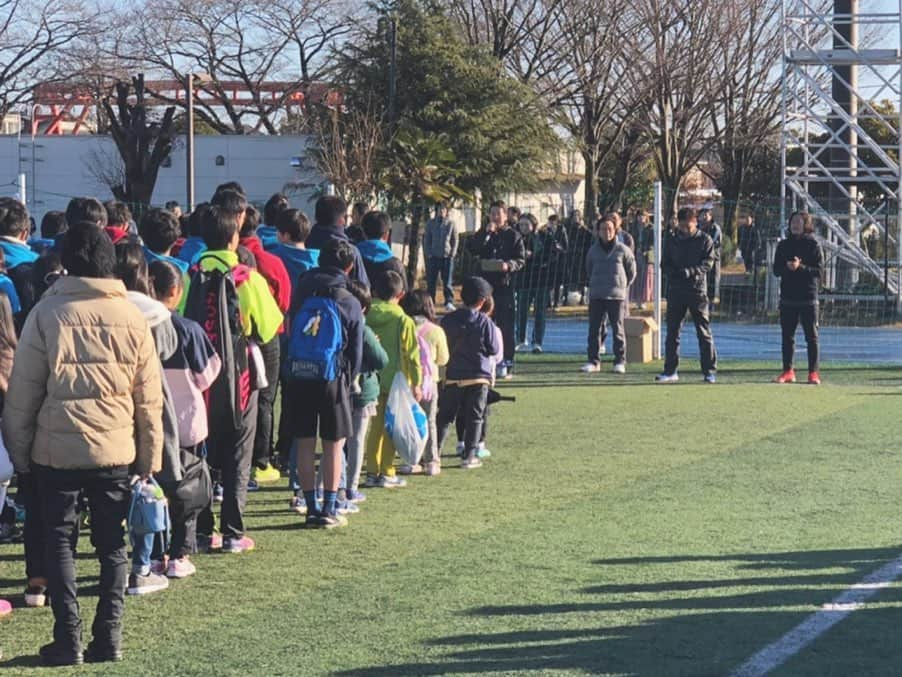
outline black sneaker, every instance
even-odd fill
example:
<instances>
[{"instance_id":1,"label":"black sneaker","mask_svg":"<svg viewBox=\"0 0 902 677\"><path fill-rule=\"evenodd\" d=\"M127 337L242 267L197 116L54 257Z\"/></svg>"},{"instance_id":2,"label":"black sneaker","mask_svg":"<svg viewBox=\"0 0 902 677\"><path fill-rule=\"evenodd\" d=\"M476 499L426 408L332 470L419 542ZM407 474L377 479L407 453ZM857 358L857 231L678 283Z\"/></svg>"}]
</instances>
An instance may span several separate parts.
<instances>
[{"instance_id":1,"label":"black sneaker","mask_svg":"<svg viewBox=\"0 0 902 677\"><path fill-rule=\"evenodd\" d=\"M320 519L322 524L321 528L330 529L338 528L346 526L348 523L347 517L336 513L331 514L324 514L320 516Z\"/></svg>"},{"instance_id":2,"label":"black sneaker","mask_svg":"<svg viewBox=\"0 0 902 677\"><path fill-rule=\"evenodd\" d=\"M84 659L82 651L71 647L66 647L53 641L52 643L42 646L39 651L42 664L49 667L70 666L83 665Z\"/></svg>"},{"instance_id":3,"label":"black sneaker","mask_svg":"<svg viewBox=\"0 0 902 677\"><path fill-rule=\"evenodd\" d=\"M99 645L93 641L88 646L84 652L84 661L88 663L118 662L123 660L123 654L121 648L104 645Z\"/></svg>"},{"instance_id":4,"label":"black sneaker","mask_svg":"<svg viewBox=\"0 0 902 677\"><path fill-rule=\"evenodd\" d=\"M305 518L304 525L304 529L318 529L325 528L323 521L323 516L319 513L308 513Z\"/></svg>"}]
</instances>

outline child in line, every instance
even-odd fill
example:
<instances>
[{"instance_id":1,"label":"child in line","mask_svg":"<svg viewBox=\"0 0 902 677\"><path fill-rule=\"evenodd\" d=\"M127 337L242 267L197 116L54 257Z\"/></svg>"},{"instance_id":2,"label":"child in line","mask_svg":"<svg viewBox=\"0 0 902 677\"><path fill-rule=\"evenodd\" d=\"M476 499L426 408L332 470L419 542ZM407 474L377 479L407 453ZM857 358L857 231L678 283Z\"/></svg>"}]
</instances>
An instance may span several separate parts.
<instances>
[{"instance_id":1,"label":"child in line","mask_svg":"<svg viewBox=\"0 0 902 677\"><path fill-rule=\"evenodd\" d=\"M17 342L13 318L13 312L8 297L0 292L0 415L2 415L2 407L13 363L13 358ZM12 462L4 445L0 443L0 514L4 511L7 502L6 498L7 490L13 469ZM12 612L12 605L6 600L0 598L0 618ZM12 517L14 522L15 518L14 511Z\"/></svg>"},{"instance_id":2,"label":"child in line","mask_svg":"<svg viewBox=\"0 0 902 677\"><path fill-rule=\"evenodd\" d=\"M372 328L389 357L388 363L380 375L380 394L372 432L367 441L367 476L365 486L372 488L398 488L406 486L406 481L396 475L394 467L395 448L392 439L385 430L385 415L387 400L395 375L400 372L407 380L418 402L422 399L422 371L415 321L405 314L400 305L404 295L404 281L397 272L388 269L374 281L375 298L366 319L367 325Z\"/></svg>"},{"instance_id":3,"label":"child in line","mask_svg":"<svg viewBox=\"0 0 902 677\"><path fill-rule=\"evenodd\" d=\"M429 384L424 384L424 395L422 405L427 416L429 435L421 463L417 466L402 466L399 472L413 474L422 472L428 476L438 475L441 471L441 457L439 452L437 436L437 418L439 391L438 385L449 359L448 346L445 334L437 322L433 300L427 290L416 290L405 296L402 306L407 314L415 320L421 351L421 361L425 365L424 372L431 375Z\"/></svg>"},{"instance_id":4,"label":"child in line","mask_svg":"<svg viewBox=\"0 0 902 677\"><path fill-rule=\"evenodd\" d=\"M155 297L171 312L171 320L178 339L176 351L163 362L164 376L169 387L177 416L179 448L183 461L204 463L205 444L208 434L208 424L204 392L209 389L220 373L221 361L209 339L198 323L180 316L176 311L183 293L183 278L176 266L162 261L156 261L149 266ZM195 573L196 569L189 557L196 549L196 521L200 510L186 510L183 502L169 492L172 530L166 574L168 578L184 578Z\"/></svg>"},{"instance_id":5,"label":"child in line","mask_svg":"<svg viewBox=\"0 0 902 677\"><path fill-rule=\"evenodd\" d=\"M499 352L499 344L496 336L494 324L481 310L492 293L492 288L486 280L480 277L472 277L465 280L462 290L462 297L465 307L446 315L440 323L447 337L450 354L443 391L440 399L437 424L440 450L456 417L462 417L465 428L465 450L461 467L465 469L481 468L482 463L476 454L482 433L489 389L493 378L493 356Z\"/></svg>"},{"instance_id":6,"label":"child in line","mask_svg":"<svg viewBox=\"0 0 902 677\"><path fill-rule=\"evenodd\" d=\"M270 252L281 259L287 271L293 289L296 285L300 276L318 265L319 250L307 249L305 244L311 231L311 226L308 219L304 213L296 209L286 209L278 214L275 224L277 243L269 248Z\"/></svg>"}]
</instances>

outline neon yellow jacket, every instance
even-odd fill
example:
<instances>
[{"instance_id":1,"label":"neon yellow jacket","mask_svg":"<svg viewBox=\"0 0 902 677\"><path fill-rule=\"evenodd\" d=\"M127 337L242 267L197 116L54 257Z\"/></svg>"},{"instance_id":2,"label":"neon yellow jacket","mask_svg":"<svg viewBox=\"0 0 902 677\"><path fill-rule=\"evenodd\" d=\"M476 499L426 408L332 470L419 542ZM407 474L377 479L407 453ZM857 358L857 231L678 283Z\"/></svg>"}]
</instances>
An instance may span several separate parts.
<instances>
[{"instance_id":1,"label":"neon yellow jacket","mask_svg":"<svg viewBox=\"0 0 902 677\"><path fill-rule=\"evenodd\" d=\"M251 270L248 279L237 287L238 296L242 325L247 336L256 339L266 344L275 337L284 320L283 315L271 294L266 280L255 270ZM239 263L237 253L227 250L205 251L198 259L198 265L205 271L216 270L225 271L228 263L228 269L234 269Z\"/></svg>"},{"instance_id":2,"label":"neon yellow jacket","mask_svg":"<svg viewBox=\"0 0 902 677\"><path fill-rule=\"evenodd\" d=\"M389 358L388 364L379 374L381 394L389 393L395 374L399 372L403 373L411 387L422 385L422 372L418 340L416 334L417 329L414 320L405 314L399 305L378 299L374 299L371 307L366 316L366 323L378 337Z\"/></svg>"}]
</instances>

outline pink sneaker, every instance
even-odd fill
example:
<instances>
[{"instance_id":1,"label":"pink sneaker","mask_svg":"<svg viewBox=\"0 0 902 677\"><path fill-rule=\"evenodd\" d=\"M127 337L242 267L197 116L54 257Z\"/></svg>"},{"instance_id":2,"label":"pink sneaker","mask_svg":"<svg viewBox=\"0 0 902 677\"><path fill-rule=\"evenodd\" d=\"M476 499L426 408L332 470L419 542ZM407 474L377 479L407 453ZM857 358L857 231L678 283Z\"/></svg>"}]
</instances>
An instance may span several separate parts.
<instances>
[{"instance_id":1,"label":"pink sneaker","mask_svg":"<svg viewBox=\"0 0 902 677\"><path fill-rule=\"evenodd\" d=\"M196 572L196 566L186 557L170 560L166 573L167 578L182 579L195 574Z\"/></svg>"},{"instance_id":2,"label":"pink sneaker","mask_svg":"<svg viewBox=\"0 0 902 677\"><path fill-rule=\"evenodd\" d=\"M255 544L254 540L247 536L244 536L239 539L223 539L222 552L227 553L236 554L251 551L255 549Z\"/></svg>"},{"instance_id":3,"label":"pink sneaker","mask_svg":"<svg viewBox=\"0 0 902 677\"><path fill-rule=\"evenodd\" d=\"M12 612L12 607L11 603L6 600L0 599L0 617L6 616Z\"/></svg>"},{"instance_id":4,"label":"pink sneaker","mask_svg":"<svg viewBox=\"0 0 902 677\"><path fill-rule=\"evenodd\" d=\"M414 465L403 465L397 468L397 473L401 475L408 475L423 474L423 467L418 464Z\"/></svg>"},{"instance_id":5,"label":"pink sneaker","mask_svg":"<svg viewBox=\"0 0 902 677\"><path fill-rule=\"evenodd\" d=\"M428 476L435 476L441 474L441 465L439 461L434 461L426 464L424 470L424 474Z\"/></svg>"}]
</instances>

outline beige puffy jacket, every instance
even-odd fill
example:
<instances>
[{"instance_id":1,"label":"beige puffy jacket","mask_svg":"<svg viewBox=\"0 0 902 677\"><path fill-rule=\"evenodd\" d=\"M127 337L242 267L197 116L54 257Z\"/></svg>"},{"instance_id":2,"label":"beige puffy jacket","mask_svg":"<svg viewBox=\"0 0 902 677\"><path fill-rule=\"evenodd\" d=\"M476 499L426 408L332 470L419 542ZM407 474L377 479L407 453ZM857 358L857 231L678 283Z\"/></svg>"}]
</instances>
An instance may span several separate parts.
<instances>
[{"instance_id":1,"label":"beige puffy jacket","mask_svg":"<svg viewBox=\"0 0 902 677\"><path fill-rule=\"evenodd\" d=\"M163 440L161 371L151 333L141 311L127 298L124 286L119 280L72 277L59 278L30 313L20 337L3 414L2 433L17 472L27 472L30 462L59 469L90 469L132 464L135 473L144 474L160 470Z\"/></svg>"}]
</instances>

